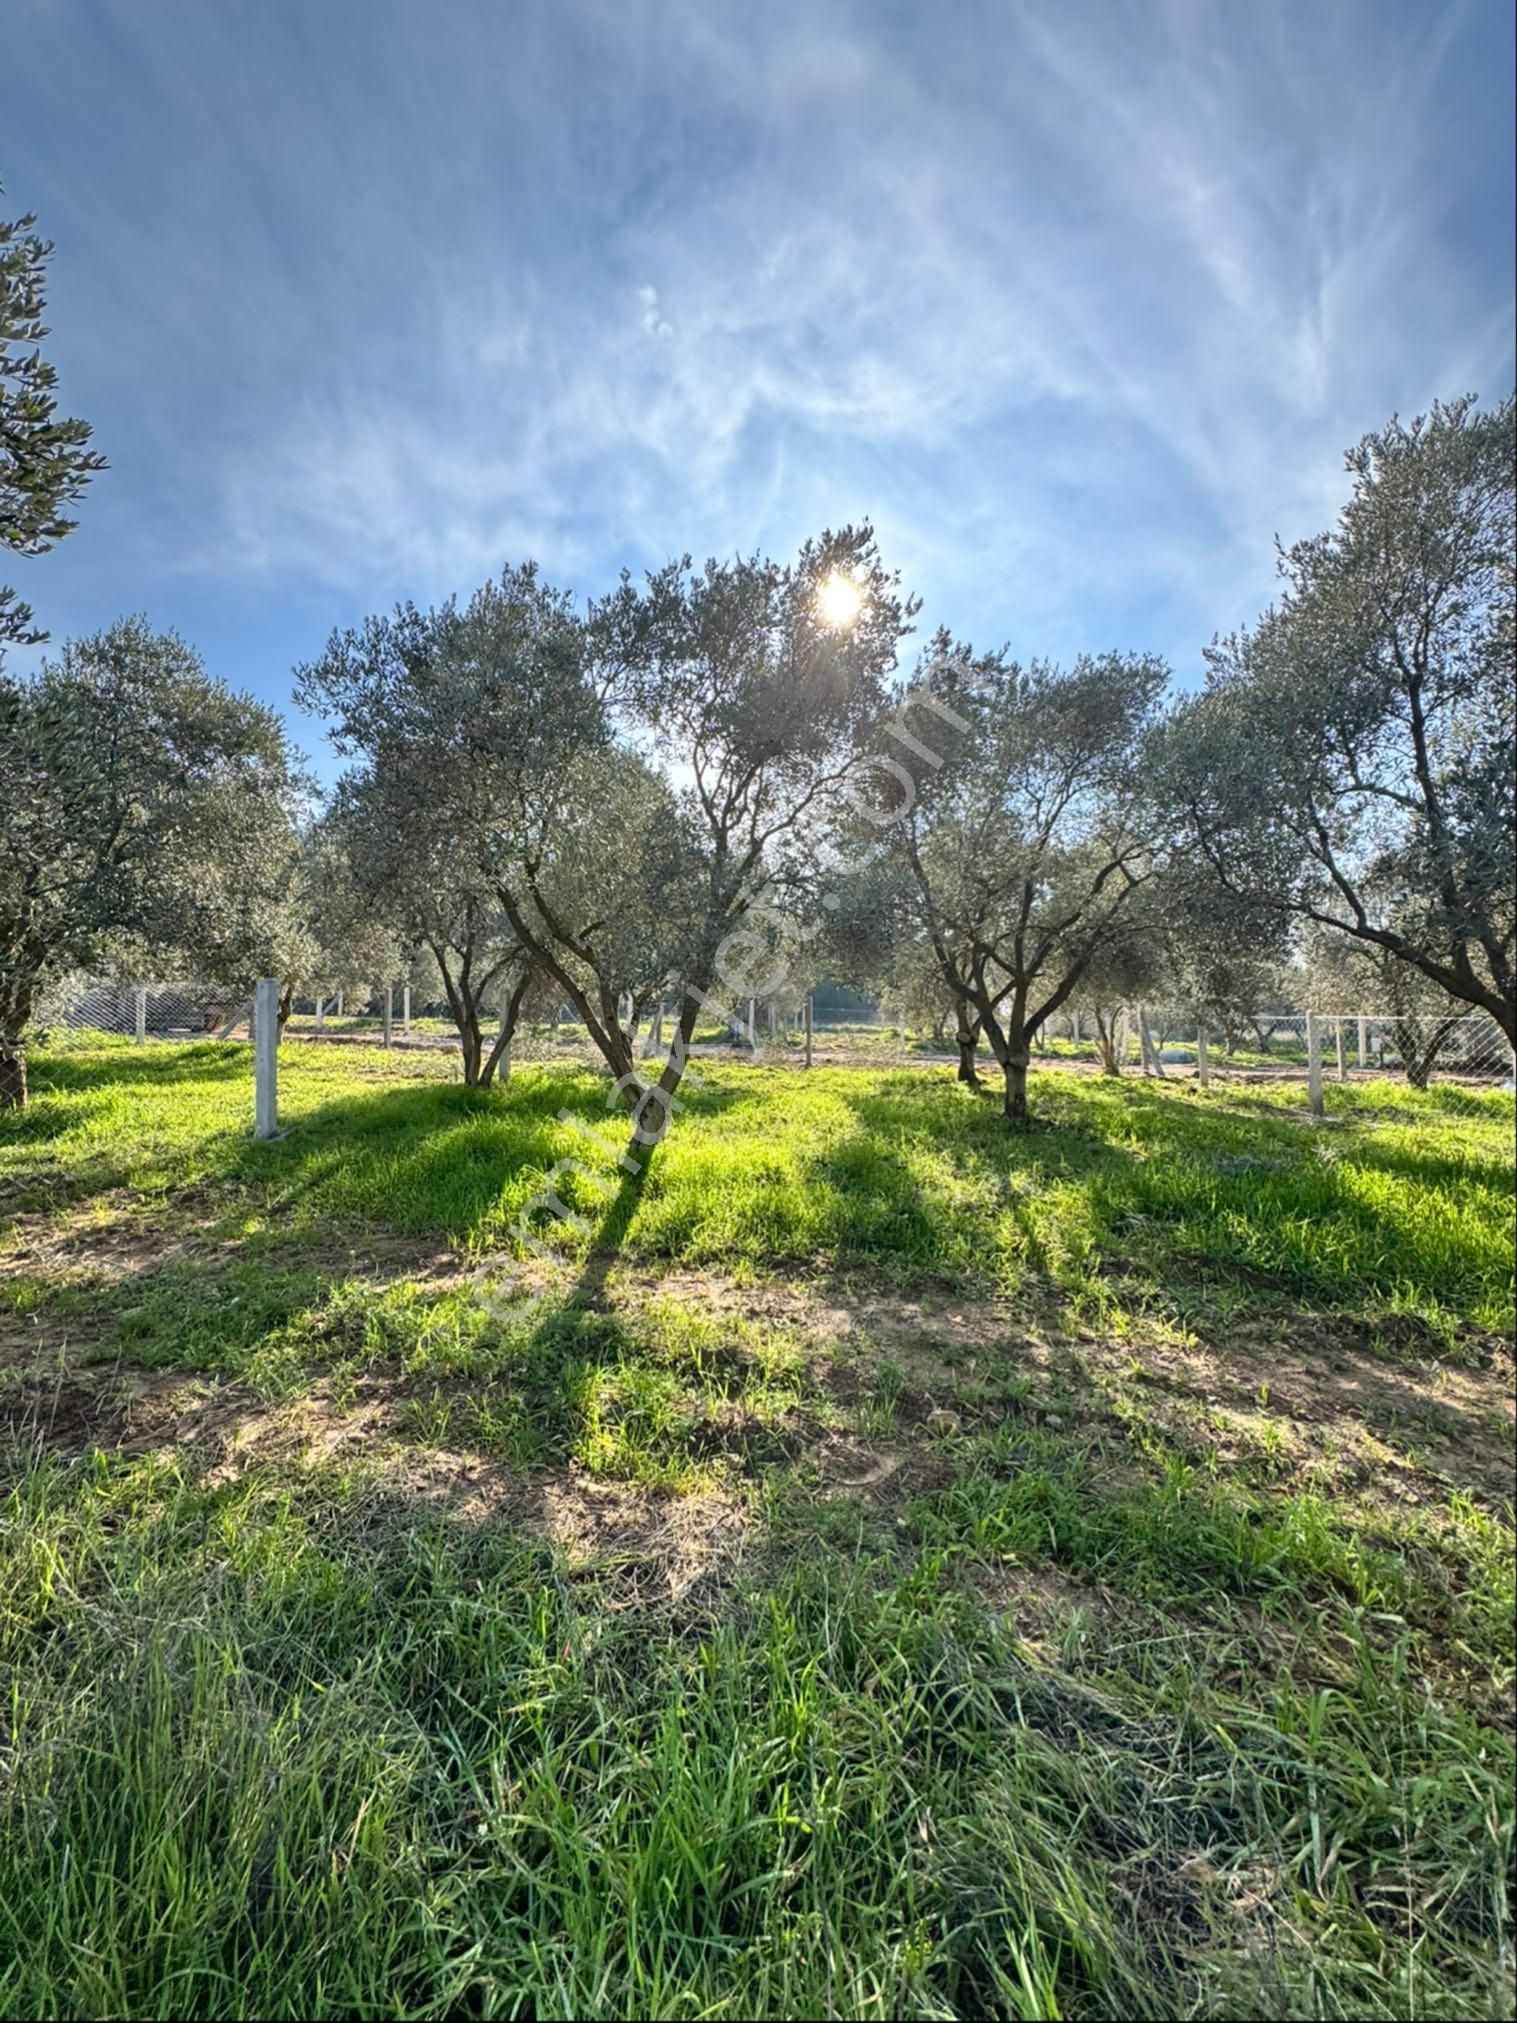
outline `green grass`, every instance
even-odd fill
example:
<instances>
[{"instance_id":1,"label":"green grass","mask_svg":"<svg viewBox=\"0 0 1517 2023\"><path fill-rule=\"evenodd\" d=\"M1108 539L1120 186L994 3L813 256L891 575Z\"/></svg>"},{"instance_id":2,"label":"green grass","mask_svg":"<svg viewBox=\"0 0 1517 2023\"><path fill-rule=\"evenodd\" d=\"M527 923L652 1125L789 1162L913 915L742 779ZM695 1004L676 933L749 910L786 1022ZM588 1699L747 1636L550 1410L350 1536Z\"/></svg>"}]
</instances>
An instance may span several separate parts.
<instances>
[{"instance_id":1,"label":"green grass","mask_svg":"<svg viewBox=\"0 0 1517 2023\"><path fill-rule=\"evenodd\" d=\"M1513 1328L1511 1097L1441 1086L1421 1093L1387 1081L1331 1089L1328 1126L1312 1128L1301 1087L1267 1084L1207 1093L1047 1073L1036 1088L1047 1131L1009 1134L990 1099L963 1092L944 1070L764 1069L702 1064L703 1081L656 1160L622 1240L627 1255L649 1260L767 1267L877 1263L901 1281L943 1272L987 1279L1008 1293L1045 1294L1105 1324L1153 1307L1186 1317L1240 1286L1373 1316L1411 1316L1447 1339L1460 1323L1505 1333ZM606 1109L603 1080L584 1070L522 1068L507 1091L471 1092L451 1079L450 1065L362 1050L290 1048L281 1079L286 1139L261 1147L247 1139L246 1052L209 1044L43 1057L30 1112L0 1138L0 1198L20 1209L111 1186L228 1189L289 1228L360 1222L508 1252L555 1162L574 1158L601 1180L566 1171L559 1198L589 1216L603 1209L626 1127ZM568 1253L585 1240L544 1210L531 1223ZM603 1133L603 1151L560 1117L563 1112Z\"/></svg>"},{"instance_id":2,"label":"green grass","mask_svg":"<svg viewBox=\"0 0 1517 2023\"><path fill-rule=\"evenodd\" d=\"M0 2014L166 2016L1499 2017L1512 2010L1513 1572L1509 1420L1513 1165L1511 1097L1377 1083L1330 1089L1328 1123L1312 1126L1299 1083L1197 1090L1047 1073L1034 1082L1046 1128L1018 1136L945 1070L711 1068L637 1189L559 1176L588 1233L536 1218L556 1254L507 1294L519 1219L561 1157L616 1174L564 1117L605 1122L604 1083L578 1069L521 1069L505 1092L464 1091L445 1057L291 1046L281 1066L285 1139L254 1145L246 1048L81 1046L34 1061L34 1106L0 1131L0 1745Z\"/></svg>"}]
</instances>

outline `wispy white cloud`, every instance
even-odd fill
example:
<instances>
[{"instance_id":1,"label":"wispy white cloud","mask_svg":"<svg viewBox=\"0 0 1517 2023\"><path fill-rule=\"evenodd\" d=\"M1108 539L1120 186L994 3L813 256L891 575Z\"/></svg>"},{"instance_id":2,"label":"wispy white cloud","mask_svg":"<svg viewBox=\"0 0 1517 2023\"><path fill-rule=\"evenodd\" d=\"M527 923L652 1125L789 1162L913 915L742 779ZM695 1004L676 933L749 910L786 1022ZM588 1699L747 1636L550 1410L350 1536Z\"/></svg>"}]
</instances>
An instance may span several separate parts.
<instances>
[{"instance_id":1,"label":"wispy white cloud","mask_svg":"<svg viewBox=\"0 0 1517 2023\"><path fill-rule=\"evenodd\" d=\"M140 440L183 480L135 530L208 579L311 587L345 603L448 593L522 552L594 589L616 568L683 550L787 545L823 521L871 514L940 617L1027 645L1190 643L1245 616L1269 587L1271 538L1323 523L1342 494L1341 448L1388 413L1473 384L1496 395L1511 372L1511 268L1450 215L1479 194L1483 164L1459 163L1462 94L1486 26L1479 9L1218 10L1195 0L1011 9L967 4L919 18L869 6L630 10L606 2L527 13L367 11L361 46L314 16L278 13L278 36L218 10L116 16L144 124L133 140L145 185L108 235L115 316L154 329L161 375L139 399ZM153 149L153 112L196 174Z\"/></svg>"}]
</instances>

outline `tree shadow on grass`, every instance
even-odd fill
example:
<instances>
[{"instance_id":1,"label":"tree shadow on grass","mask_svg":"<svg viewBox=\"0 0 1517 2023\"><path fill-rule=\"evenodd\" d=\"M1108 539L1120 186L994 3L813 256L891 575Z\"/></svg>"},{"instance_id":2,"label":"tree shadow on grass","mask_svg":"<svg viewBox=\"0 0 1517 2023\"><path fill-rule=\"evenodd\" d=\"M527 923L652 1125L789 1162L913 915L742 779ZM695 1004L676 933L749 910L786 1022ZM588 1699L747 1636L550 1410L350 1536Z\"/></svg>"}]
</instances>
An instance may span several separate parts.
<instances>
[{"instance_id":1,"label":"tree shadow on grass","mask_svg":"<svg viewBox=\"0 0 1517 2023\"><path fill-rule=\"evenodd\" d=\"M25 1109L0 1113L0 1147L46 1144L78 1128L83 1112L71 1099L109 1090L160 1089L189 1082L199 1086L251 1077L248 1050L210 1044L163 1049L166 1059L154 1048L93 1058L39 1053L29 1061L29 1100Z\"/></svg>"},{"instance_id":2,"label":"tree shadow on grass","mask_svg":"<svg viewBox=\"0 0 1517 2023\"><path fill-rule=\"evenodd\" d=\"M838 1218L843 1245L865 1253L895 1250L922 1262L963 1261L967 1252L1010 1248L1027 1276L1054 1287L1060 1275L1050 1254L1051 1223L1038 1198L1061 1188L1083 1196L1092 1249L1086 1263L1104 1274L1132 1269L1160 1297L1166 1276L1200 1270L1219 1285L1260 1283L1346 1312L1394 1295L1410 1269L1423 1292L1457 1309L1491 1291L1482 1245L1473 1235L1464 1256L1449 1257L1449 1230L1396 1195L1384 1197L1362 1185L1363 1175L1387 1171L1414 1188L1489 1191L1491 1173L1446 1155L1345 1141L1335 1159L1318 1158L1319 1142L1297 1123L1215 1111L1178 1092L1134 1084L1115 1086L1097 1114L1050 1091L1042 1112L1050 1128L1028 1133L1008 1127L991 1098L893 1083L837 1091L859 1128L809 1162L808 1178L832 1184L847 1198ZM914 1148L946 1160L983 1198L956 1204L951 1185L923 1187L910 1172Z\"/></svg>"},{"instance_id":3,"label":"tree shadow on grass","mask_svg":"<svg viewBox=\"0 0 1517 2023\"><path fill-rule=\"evenodd\" d=\"M464 1244L486 1241L514 1220L560 1161L569 1159L609 1180L629 1127L625 1111L607 1109L605 1079L583 1070L519 1074L506 1089L479 1090L437 1081L364 1091L287 1114L285 1136L266 1145L243 1139L234 1149L231 1169L240 1179L264 1181L276 1209L301 1215L355 1215L412 1233L436 1231ZM707 1090L694 1099L703 1110L720 1109L731 1096Z\"/></svg>"}]
</instances>

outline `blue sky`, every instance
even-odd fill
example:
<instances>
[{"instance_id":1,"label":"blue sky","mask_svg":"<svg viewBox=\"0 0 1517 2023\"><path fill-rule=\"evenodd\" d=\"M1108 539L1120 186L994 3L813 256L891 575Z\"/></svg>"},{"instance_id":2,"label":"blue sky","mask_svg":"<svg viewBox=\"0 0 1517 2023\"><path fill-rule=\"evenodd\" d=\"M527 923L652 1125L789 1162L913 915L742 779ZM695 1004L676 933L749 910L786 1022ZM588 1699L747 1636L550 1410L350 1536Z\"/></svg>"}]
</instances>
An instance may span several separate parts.
<instances>
[{"instance_id":1,"label":"blue sky","mask_svg":"<svg viewBox=\"0 0 1517 2023\"><path fill-rule=\"evenodd\" d=\"M228 680L287 705L291 666L368 608L445 596L528 554L585 594L676 552L787 551L820 526L869 516L934 623L1023 654L1151 648L1193 682L1206 640L1255 614L1273 586L1273 544L1327 524L1343 494L1341 450L1370 426L1470 388L1493 400L1513 385L1513 12L1507 1L1235 4L680 5L258 0L4 0L5 88L0 162L9 210L34 209L57 244L49 307L66 411L85 414L110 462L56 553L4 571L59 639L135 609L186 634Z\"/></svg>"}]
</instances>

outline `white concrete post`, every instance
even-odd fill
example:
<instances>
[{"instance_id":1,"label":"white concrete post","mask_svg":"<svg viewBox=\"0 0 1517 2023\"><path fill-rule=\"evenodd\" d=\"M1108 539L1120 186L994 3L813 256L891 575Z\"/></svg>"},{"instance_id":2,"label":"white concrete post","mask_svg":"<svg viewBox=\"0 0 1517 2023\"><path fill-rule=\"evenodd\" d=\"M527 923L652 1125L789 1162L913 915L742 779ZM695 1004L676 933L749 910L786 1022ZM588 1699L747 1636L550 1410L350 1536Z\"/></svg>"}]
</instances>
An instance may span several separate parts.
<instances>
[{"instance_id":1,"label":"white concrete post","mask_svg":"<svg viewBox=\"0 0 1517 2023\"><path fill-rule=\"evenodd\" d=\"M336 998L336 1014L340 1019L344 1014L344 993L340 989Z\"/></svg>"},{"instance_id":2,"label":"white concrete post","mask_svg":"<svg viewBox=\"0 0 1517 2023\"><path fill-rule=\"evenodd\" d=\"M748 999L747 1032L748 1044L751 1049L756 1051L756 1002L754 997L750 995Z\"/></svg>"},{"instance_id":3,"label":"white concrete post","mask_svg":"<svg viewBox=\"0 0 1517 2023\"><path fill-rule=\"evenodd\" d=\"M255 1137L264 1141L278 1136L277 1087L279 984L276 978L260 978L256 984L253 1008L253 1029L255 1076Z\"/></svg>"},{"instance_id":4,"label":"white concrete post","mask_svg":"<svg viewBox=\"0 0 1517 2023\"><path fill-rule=\"evenodd\" d=\"M1197 1040L1197 1079L1202 1090L1209 1088L1210 1076L1207 1031L1204 1023L1198 1027Z\"/></svg>"},{"instance_id":5,"label":"white concrete post","mask_svg":"<svg viewBox=\"0 0 1517 2023\"><path fill-rule=\"evenodd\" d=\"M1072 1030L1072 1041L1075 1046L1080 1045L1082 1040L1081 1025L1081 1015L1078 1011L1074 1011L1071 1016Z\"/></svg>"},{"instance_id":6,"label":"white concrete post","mask_svg":"<svg viewBox=\"0 0 1517 2023\"><path fill-rule=\"evenodd\" d=\"M138 985L134 992L134 1017L135 1041L138 1046L144 1046L146 1042L146 1021L147 991L145 986Z\"/></svg>"},{"instance_id":7,"label":"white concrete post","mask_svg":"<svg viewBox=\"0 0 1517 2023\"><path fill-rule=\"evenodd\" d=\"M319 994L315 1000L315 1014L314 1021L316 1033L324 1032L325 1002L325 997Z\"/></svg>"},{"instance_id":8,"label":"white concrete post","mask_svg":"<svg viewBox=\"0 0 1517 2023\"><path fill-rule=\"evenodd\" d=\"M386 986L383 996L382 1021L382 1043L387 1049L393 1045L393 986Z\"/></svg>"},{"instance_id":9,"label":"white concrete post","mask_svg":"<svg viewBox=\"0 0 1517 2023\"><path fill-rule=\"evenodd\" d=\"M411 1035L411 1021L412 1017L411 1000L411 986L408 980L403 986L402 999L402 1033L408 1039Z\"/></svg>"},{"instance_id":10,"label":"white concrete post","mask_svg":"<svg viewBox=\"0 0 1517 2023\"><path fill-rule=\"evenodd\" d=\"M1318 1020L1315 1013L1308 1012L1306 1016L1306 1037L1308 1061L1308 1079L1310 1107L1313 1115L1320 1119L1324 1114L1321 1037Z\"/></svg>"},{"instance_id":11,"label":"white concrete post","mask_svg":"<svg viewBox=\"0 0 1517 2023\"><path fill-rule=\"evenodd\" d=\"M1129 1015L1125 1006L1118 1015L1115 1053L1119 1071L1124 1068L1127 1062L1129 1043Z\"/></svg>"},{"instance_id":12,"label":"white concrete post","mask_svg":"<svg viewBox=\"0 0 1517 2023\"><path fill-rule=\"evenodd\" d=\"M1343 1083L1347 1081L1344 1027L1344 1020L1340 1017L1335 1022L1336 1073L1338 1082Z\"/></svg>"},{"instance_id":13,"label":"white concrete post","mask_svg":"<svg viewBox=\"0 0 1517 2023\"><path fill-rule=\"evenodd\" d=\"M813 1000L808 992L804 1005L804 1023L805 1067L809 1069L813 1063Z\"/></svg>"},{"instance_id":14,"label":"white concrete post","mask_svg":"<svg viewBox=\"0 0 1517 2023\"><path fill-rule=\"evenodd\" d=\"M1368 1035L1367 1031L1368 1021L1364 1015L1359 1015L1357 1022L1357 1044L1358 1066L1362 1071L1368 1067Z\"/></svg>"}]
</instances>

